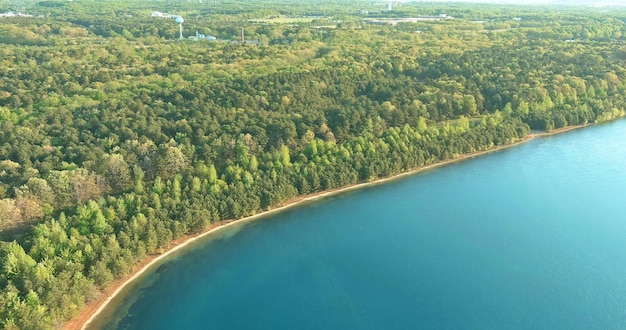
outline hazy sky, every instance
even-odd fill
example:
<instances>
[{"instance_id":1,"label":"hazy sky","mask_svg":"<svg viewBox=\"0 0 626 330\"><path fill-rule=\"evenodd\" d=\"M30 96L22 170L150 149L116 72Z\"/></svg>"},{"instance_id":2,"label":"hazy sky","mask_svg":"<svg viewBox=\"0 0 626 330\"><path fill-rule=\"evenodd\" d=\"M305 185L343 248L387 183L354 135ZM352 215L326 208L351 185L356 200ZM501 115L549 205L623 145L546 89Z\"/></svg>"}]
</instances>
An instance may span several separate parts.
<instances>
[{"instance_id":1,"label":"hazy sky","mask_svg":"<svg viewBox=\"0 0 626 330\"><path fill-rule=\"evenodd\" d=\"M552 4L575 5L617 5L626 6L626 0L421 0L421 1L444 2L473 2L482 3L505 4Z\"/></svg>"}]
</instances>

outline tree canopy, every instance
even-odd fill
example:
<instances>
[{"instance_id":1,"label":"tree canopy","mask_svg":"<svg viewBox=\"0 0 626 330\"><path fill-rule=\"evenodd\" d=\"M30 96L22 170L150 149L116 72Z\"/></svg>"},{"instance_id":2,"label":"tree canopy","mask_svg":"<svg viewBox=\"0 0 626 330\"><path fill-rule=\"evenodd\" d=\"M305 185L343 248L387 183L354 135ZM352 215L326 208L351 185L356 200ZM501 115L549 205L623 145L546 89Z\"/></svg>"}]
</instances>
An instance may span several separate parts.
<instances>
[{"instance_id":1,"label":"tree canopy","mask_svg":"<svg viewBox=\"0 0 626 330\"><path fill-rule=\"evenodd\" d=\"M551 130L567 126L605 121L625 115L626 10L600 12L590 8L516 7L430 3L401 4L388 11L375 3L360 1L209 1L199 2L159 2L43 1L20 5L0 1L0 13L10 11L33 16L0 17L0 291L0 327L10 329L47 329L70 319L114 280L128 274L137 262L167 246L173 239L203 230L218 220L242 218L276 206L297 196L372 180L455 157L519 141L532 130ZM184 16L184 40L178 40L178 25L173 19L151 16L154 11ZM240 42L242 27L247 43Z\"/></svg>"}]
</instances>

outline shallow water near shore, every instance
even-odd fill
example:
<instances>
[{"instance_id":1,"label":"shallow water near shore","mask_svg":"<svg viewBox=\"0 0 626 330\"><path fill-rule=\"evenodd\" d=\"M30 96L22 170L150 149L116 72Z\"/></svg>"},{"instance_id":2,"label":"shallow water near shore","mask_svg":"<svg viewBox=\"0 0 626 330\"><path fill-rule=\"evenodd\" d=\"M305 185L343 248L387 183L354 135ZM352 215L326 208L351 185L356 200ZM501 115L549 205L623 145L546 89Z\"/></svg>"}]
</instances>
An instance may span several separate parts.
<instances>
[{"instance_id":1,"label":"shallow water near shore","mask_svg":"<svg viewBox=\"0 0 626 330\"><path fill-rule=\"evenodd\" d=\"M444 328L624 328L626 318L626 120L618 121L542 138L508 149L412 176L326 198L271 215L262 220L234 225L198 242L167 259L126 292L94 325L108 329L393 329Z\"/></svg>"}]
</instances>

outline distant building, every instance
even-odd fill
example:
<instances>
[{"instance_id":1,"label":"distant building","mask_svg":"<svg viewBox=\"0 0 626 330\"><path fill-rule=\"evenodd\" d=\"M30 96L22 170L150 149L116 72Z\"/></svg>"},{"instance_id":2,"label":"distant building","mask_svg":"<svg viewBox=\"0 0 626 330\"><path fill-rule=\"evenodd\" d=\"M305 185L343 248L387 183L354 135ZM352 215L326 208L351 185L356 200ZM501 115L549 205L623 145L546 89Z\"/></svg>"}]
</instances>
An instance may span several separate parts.
<instances>
[{"instance_id":1,"label":"distant building","mask_svg":"<svg viewBox=\"0 0 626 330\"><path fill-rule=\"evenodd\" d=\"M34 17L34 16L30 14L26 14L18 12L9 11L9 12L4 13L0 13L0 18L5 18L22 17Z\"/></svg>"},{"instance_id":2,"label":"distant building","mask_svg":"<svg viewBox=\"0 0 626 330\"><path fill-rule=\"evenodd\" d=\"M177 17L181 17L178 15L174 15L157 11L151 13L151 17L163 18L172 19L176 19Z\"/></svg>"},{"instance_id":3,"label":"distant building","mask_svg":"<svg viewBox=\"0 0 626 330\"><path fill-rule=\"evenodd\" d=\"M201 40L214 41L218 39L214 36L209 35L207 36L196 31L196 35L194 36L189 37L189 39L191 39L195 41Z\"/></svg>"}]
</instances>

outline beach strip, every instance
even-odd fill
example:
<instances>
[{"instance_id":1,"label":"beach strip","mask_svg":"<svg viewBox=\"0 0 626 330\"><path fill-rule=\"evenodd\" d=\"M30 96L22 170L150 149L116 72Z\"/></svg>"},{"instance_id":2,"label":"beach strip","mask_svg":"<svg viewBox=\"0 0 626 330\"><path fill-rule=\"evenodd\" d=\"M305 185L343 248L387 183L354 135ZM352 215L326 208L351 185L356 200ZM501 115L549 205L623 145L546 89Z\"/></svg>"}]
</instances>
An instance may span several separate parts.
<instances>
[{"instance_id":1,"label":"beach strip","mask_svg":"<svg viewBox=\"0 0 626 330\"><path fill-rule=\"evenodd\" d=\"M570 126L546 132L528 134L524 139L514 143L495 147L490 149L461 155L455 158L420 167L385 178L378 179L373 181L355 184L294 198L285 202L281 205L264 212L236 220L224 220L211 224L206 231L200 233L187 235L174 240L166 251L157 255L151 255L136 265L135 270L125 277L116 281L95 300L85 306L79 315L65 324L64 329L71 330L85 329L99 315L116 296L154 265L171 254L184 248L197 240L235 224L250 221L297 206L303 203L357 189L382 183L461 161L516 146L538 137L549 136L585 127L591 124Z\"/></svg>"}]
</instances>

